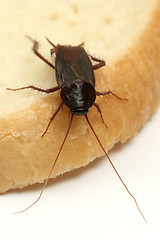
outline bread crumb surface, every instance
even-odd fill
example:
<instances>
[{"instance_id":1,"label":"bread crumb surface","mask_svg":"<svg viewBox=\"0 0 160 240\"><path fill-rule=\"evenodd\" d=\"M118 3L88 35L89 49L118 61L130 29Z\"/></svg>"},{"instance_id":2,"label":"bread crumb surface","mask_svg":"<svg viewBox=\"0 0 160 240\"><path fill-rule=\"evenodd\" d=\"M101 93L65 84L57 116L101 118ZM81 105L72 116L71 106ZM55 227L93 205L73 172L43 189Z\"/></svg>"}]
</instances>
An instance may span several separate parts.
<instances>
[{"instance_id":1,"label":"bread crumb surface","mask_svg":"<svg viewBox=\"0 0 160 240\"><path fill-rule=\"evenodd\" d=\"M109 65L118 57L126 51L129 46L133 44L133 41L149 20L146 16L151 12L150 8L154 6L153 2L157 0L143 0L139 1L127 0L115 1L111 0L107 1L103 0L80 0L82 1L72 0L67 1L63 0L57 1L53 0L49 0L39 3L38 0L33 1L27 0L19 0L13 1L7 0L1 2L0 29L0 33L1 43L0 47L1 57L0 65L1 71L0 92L1 96L1 103L0 114L7 114L26 107L33 102L46 97L45 94L38 93L30 90L15 92L5 91L6 87L15 88L32 84L45 89L56 85L55 76L54 71L43 62L36 57L31 50L32 44L24 35L28 35L40 42L40 51L45 57L51 61L50 52L51 47L45 39L46 36L55 43L76 45L85 42L85 47L89 53L100 58L105 59ZM134 15L139 16L135 19ZM145 1L145 10L143 7Z\"/></svg>"}]
</instances>

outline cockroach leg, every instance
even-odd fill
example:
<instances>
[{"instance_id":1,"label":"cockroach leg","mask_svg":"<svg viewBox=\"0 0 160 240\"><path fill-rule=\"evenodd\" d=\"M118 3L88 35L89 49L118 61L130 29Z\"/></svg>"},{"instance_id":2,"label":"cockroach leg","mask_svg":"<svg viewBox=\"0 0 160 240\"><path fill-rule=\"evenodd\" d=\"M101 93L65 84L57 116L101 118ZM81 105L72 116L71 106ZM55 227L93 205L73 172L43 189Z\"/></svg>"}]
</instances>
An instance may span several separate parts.
<instances>
[{"instance_id":1,"label":"cockroach leg","mask_svg":"<svg viewBox=\"0 0 160 240\"><path fill-rule=\"evenodd\" d=\"M125 98L122 98L117 95L111 91L104 92L100 92L96 91L96 96L100 96L111 95L115 97L120 100L124 100L126 101L129 99Z\"/></svg>"},{"instance_id":2,"label":"cockroach leg","mask_svg":"<svg viewBox=\"0 0 160 240\"><path fill-rule=\"evenodd\" d=\"M82 43L77 46L81 47L84 47L85 42L82 42Z\"/></svg>"},{"instance_id":3,"label":"cockroach leg","mask_svg":"<svg viewBox=\"0 0 160 240\"><path fill-rule=\"evenodd\" d=\"M69 125L66 133L55 160L52 165L51 169L45 182L41 192L37 200L24 210L19 212L23 212L31 207L37 202L39 201L53 171L61 153L66 141L68 135L71 128L72 122L74 115L80 116L84 115L88 123L90 128L111 165L118 177L121 182L129 194L133 199L136 205L138 210L146 222L147 222L139 207L137 202L135 198L131 193L124 182L113 164L95 131L90 122L87 116L87 112L92 105L94 105L99 113L102 121L107 128L107 126L104 121L101 110L98 104L95 102L96 96L100 96L111 95L120 100L128 100L128 99L120 97L111 91L101 92L95 91L95 79L94 70L98 69L105 66L105 61L101 60L86 53L83 47L83 43L78 46L67 46L59 45L55 46L49 39L47 39L49 43L54 47L51 50L51 54L55 53L55 66L53 65L40 54L38 50L39 43L28 36L26 37L34 43L32 49L36 56L37 56L55 70L56 75L57 87L51 88L46 90L36 87L32 85L25 87L14 89L7 88L7 90L18 91L16 90L31 89L38 91L47 93L51 93L61 89L61 97L62 101L50 119L48 124L42 136L43 137L47 132L50 125L55 118L62 107L63 103L70 108L71 116ZM93 66L91 60L95 62ZM81 87L83 80L83 88Z\"/></svg>"},{"instance_id":4,"label":"cockroach leg","mask_svg":"<svg viewBox=\"0 0 160 240\"><path fill-rule=\"evenodd\" d=\"M20 90L29 89L35 90L40 92L51 93L52 93L60 89L59 86L53 87L55 88L45 89L47 90L39 88L32 85L30 85L25 87L13 89L11 88L6 88L6 90L16 91Z\"/></svg>"},{"instance_id":5,"label":"cockroach leg","mask_svg":"<svg viewBox=\"0 0 160 240\"><path fill-rule=\"evenodd\" d=\"M93 55L89 55L93 61L95 61L99 63L94 65L93 66L94 71L95 70L100 68L106 65L104 60L101 60L97 58L92 56Z\"/></svg>"},{"instance_id":6,"label":"cockroach leg","mask_svg":"<svg viewBox=\"0 0 160 240\"><path fill-rule=\"evenodd\" d=\"M46 40L55 48L57 47L46 37Z\"/></svg>"},{"instance_id":7,"label":"cockroach leg","mask_svg":"<svg viewBox=\"0 0 160 240\"><path fill-rule=\"evenodd\" d=\"M51 56L55 53L55 49L56 47L46 36L46 40L54 47L51 49L50 50Z\"/></svg>"},{"instance_id":8,"label":"cockroach leg","mask_svg":"<svg viewBox=\"0 0 160 240\"><path fill-rule=\"evenodd\" d=\"M102 112L99 105L96 103L92 104L96 107L98 112L99 112L101 119L103 123L106 127L107 129L108 127L105 122L102 115Z\"/></svg>"},{"instance_id":9,"label":"cockroach leg","mask_svg":"<svg viewBox=\"0 0 160 240\"><path fill-rule=\"evenodd\" d=\"M54 119L58 113L61 108L62 108L63 104L63 102L62 102L57 109L53 115L50 119L50 120L43 134L42 133L42 137L45 135L48 130L49 127L51 123Z\"/></svg>"},{"instance_id":10,"label":"cockroach leg","mask_svg":"<svg viewBox=\"0 0 160 240\"><path fill-rule=\"evenodd\" d=\"M54 69L55 69L55 66L51 63L45 58L40 54L38 50L39 44L37 41L32 39L31 37L27 36L26 37L33 42L33 46L32 49L36 56L37 56L51 67Z\"/></svg>"}]
</instances>

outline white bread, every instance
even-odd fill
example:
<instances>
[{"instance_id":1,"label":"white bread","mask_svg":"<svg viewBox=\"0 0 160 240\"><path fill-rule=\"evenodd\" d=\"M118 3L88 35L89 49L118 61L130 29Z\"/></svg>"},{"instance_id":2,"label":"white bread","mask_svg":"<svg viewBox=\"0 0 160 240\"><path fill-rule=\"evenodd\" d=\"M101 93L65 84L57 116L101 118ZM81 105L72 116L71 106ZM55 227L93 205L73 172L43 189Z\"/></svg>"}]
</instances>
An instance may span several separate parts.
<instances>
[{"instance_id":1,"label":"white bread","mask_svg":"<svg viewBox=\"0 0 160 240\"><path fill-rule=\"evenodd\" d=\"M28 35L40 42L40 53L50 60L50 47L45 39L46 35L53 43L77 45L85 41L85 49L91 54L106 60L107 66L95 71L97 92L111 90L119 96L128 99L128 102L118 100L112 96L97 97L96 101L101 108L104 119L108 126L107 130L95 108L91 107L88 117L107 152L117 142L123 142L135 135L155 111L160 101L160 43L159 39L160 33L159 23L160 19L160 0L142 0L130 1L122 0L117 2L110 0L106 2L101 0L87 1L67 1L67 6L65 0L58 2L47 0L38 4L28 1L21 1L21 8L18 1L12 3L8 0L1 4L2 21L0 22L1 34L1 43L0 47L1 57L1 78L0 137L0 192L4 192L10 189L19 188L38 182L43 182L48 175L64 137L69 123L69 109L64 106L51 125L46 135L42 138L41 136L45 129L50 118L60 102L59 92L47 95L28 90L13 92L5 90L7 87L12 88L22 87L31 84L45 89L56 86L55 73L43 62L36 57L31 50L32 43L23 36ZM84 117L75 117L67 140L52 175L54 177L85 165L104 154L97 142Z\"/></svg>"}]
</instances>

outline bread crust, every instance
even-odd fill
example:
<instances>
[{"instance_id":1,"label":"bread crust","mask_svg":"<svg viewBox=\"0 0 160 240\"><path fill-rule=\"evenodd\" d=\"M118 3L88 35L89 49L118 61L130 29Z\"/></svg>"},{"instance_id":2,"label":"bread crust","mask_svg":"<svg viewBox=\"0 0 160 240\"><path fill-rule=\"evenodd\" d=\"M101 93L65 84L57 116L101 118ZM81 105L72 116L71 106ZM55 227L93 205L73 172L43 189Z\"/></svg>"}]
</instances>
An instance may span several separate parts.
<instances>
[{"instance_id":1,"label":"bread crust","mask_svg":"<svg viewBox=\"0 0 160 240\"><path fill-rule=\"evenodd\" d=\"M100 69L95 71L96 83L96 91L104 91L111 90L120 97L129 99L126 101L121 101L111 96L104 96L97 97L96 101L99 105L102 111L103 117L108 126L107 130L95 108L93 106L87 115L103 145L107 151L113 147L116 142L121 142L123 143L136 134L137 132L146 122L155 111L160 101L160 39L159 41L160 31L159 25L160 19L160 1L158 0L153 13L151 20L138 38L134 42L131 48L129 48L121 58L110 64ZM20 188L38 182L43 182L46 178L56 157L57 153L66 133L70 118L68 108L64 106L51 125L46 135L42 138L41 136L45 129L51 116L61 102L59 93L54 93L43 98L22 111L18 111L0 119L1 128L0 133L0 192L4 192L10 189ZM98 157L104 155L88 125L84 117L76 116L73 121L72 127L64 147L52 175L54 177L77 168L84 166Z\"/></svg>"}]
</instances>

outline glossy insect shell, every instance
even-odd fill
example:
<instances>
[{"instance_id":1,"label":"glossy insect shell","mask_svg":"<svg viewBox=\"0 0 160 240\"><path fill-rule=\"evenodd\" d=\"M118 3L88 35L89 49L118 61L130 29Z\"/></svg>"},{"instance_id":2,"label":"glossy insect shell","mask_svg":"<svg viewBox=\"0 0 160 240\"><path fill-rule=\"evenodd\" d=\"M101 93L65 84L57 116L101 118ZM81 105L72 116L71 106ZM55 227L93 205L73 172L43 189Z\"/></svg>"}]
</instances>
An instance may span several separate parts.
<instances>
[{"instance_id":1,"label":"glossy insect shell","mask_svg":"<svg viewBox=\"0 0 160 240\"><path fill-rule=\"evenodd\" d=\"M55 50L56 55L55 66L57 84L61 89L61 97L63 101L70 109L71 113L78 115L83 115L87 113L90 107L94 104L96 96L95 88L95 78L93 69L92 64L88 56L83 47L79 46L64 46L58 45Z\"/></svg>"}]
</instances>

